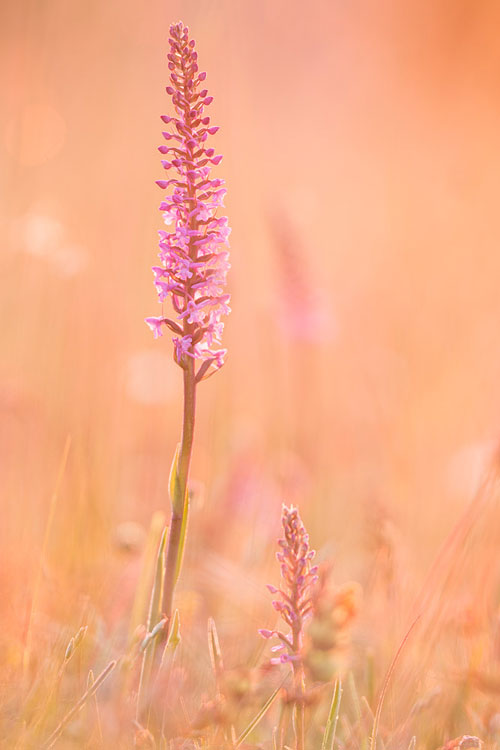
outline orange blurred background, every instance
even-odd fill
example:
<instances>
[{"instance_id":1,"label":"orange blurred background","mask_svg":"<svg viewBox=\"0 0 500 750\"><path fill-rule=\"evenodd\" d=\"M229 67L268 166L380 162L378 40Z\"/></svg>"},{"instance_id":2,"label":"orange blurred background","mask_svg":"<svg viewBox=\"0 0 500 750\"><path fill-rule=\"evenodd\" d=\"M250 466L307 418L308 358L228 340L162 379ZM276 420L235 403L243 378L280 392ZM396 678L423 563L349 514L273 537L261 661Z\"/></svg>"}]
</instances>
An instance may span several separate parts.
<instances>
[{"instance_id":1,"label":"orange blurred background","mask_svg":"<svg viewBox=\"0 0 500 750\"><path fill-rule=\"evenodd\" d=\"M332 553L340 577L362 575L361 553L372 512L379 507L397 526L418 585L446 534L463 511L496 449L500 411L499 289L500 191L500 7L497 2L364 0L357 3L285 0L177 0L144 4L136 0L23 0L1 4L0 219L3 239L1 260L0 465L2 500L0 586L11 631L22 630L41 553L51 497L68 435L72 442L54 513L43 586L67 593L59 602L63 619L74 605L70 586L85 590L87 577L106 594L108 574L121 566L112 552L116 529L130 520L147 529L153 511L167 508L168 471L180 428L181 373L172 361L169 335L155 342L142 319L159 313L150 267L156 263L159 227L161 114L170 113L166 57L169 24L180 19L190 27L213 100L209 115L221 128L212 145L225 157L216 174L228 182L227 211L232 228L230 288L233 308L223 339L230 352L222 371L200 387L193 479L200 495L188 544L196 576L217 554L231 579L230 560L250 571L262 554L271 560L282 500L299 503L316 547ZM251 594L267 599L259 579Z\"/></svg>"}]
</instances>

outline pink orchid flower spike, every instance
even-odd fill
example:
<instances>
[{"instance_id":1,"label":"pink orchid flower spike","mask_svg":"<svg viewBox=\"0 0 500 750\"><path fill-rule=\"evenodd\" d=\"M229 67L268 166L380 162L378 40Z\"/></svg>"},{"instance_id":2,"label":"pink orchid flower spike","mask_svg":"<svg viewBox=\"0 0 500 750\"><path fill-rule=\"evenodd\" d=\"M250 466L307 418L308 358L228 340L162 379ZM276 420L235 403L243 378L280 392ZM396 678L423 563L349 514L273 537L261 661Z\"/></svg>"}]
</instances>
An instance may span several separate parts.
<instances>
[{"instance_id":1,"label":"pink orchid flower spike","mask_svg":"<svg viewBox=\"0 0 500 750\"><path fill-rule=\"evenodd\" d=\"M168 177L156 183L169 193L159 206L168 229L159 231L161 265L152 267L160 304L170 298L176 320L163 316L146 318L146 322L156 337L161 336L165 325L173 331L174 360L185 369L188 356L200 362L197 379L201 379L209 369L218 369L222 366L227 351L220 346L224 324L221 318L230 312L230 295L225 292L226 277L229 266L228 240L230 232L227 218L217 215L225 195L224 181L211 176L212 167L218 165L222 159L206 141L219 130L204 113L213 100L204 85L207 73L199 72L194 40L189 40L188 29L180 22L170 27L168 63L171 84L165 89L171 97L175 112L174 116L165 115L160 119L171 128L162 133L166 142L158 148L165 157L162 163Z\"/></svg>"}]
</instances>

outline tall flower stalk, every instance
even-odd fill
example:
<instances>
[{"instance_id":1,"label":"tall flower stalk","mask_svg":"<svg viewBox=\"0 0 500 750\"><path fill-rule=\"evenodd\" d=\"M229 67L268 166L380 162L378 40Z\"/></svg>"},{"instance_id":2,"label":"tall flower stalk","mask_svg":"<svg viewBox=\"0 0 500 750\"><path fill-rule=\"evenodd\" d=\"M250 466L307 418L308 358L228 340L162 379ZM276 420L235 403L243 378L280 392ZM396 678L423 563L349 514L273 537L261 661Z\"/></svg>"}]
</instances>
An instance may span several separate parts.
<instances>
[{"instance_id":1,"label":"tall flower stalk","mask_svg":"<svg viewBox=\"0 0 500 750\"><path fill-rule=\"evenodd\" d=\"M230 313L229 296L224 290L228 267L228 239L230 231L227 218L216 216L226 193L223 180L211 178L211 167L220 163L222 157L207 145L208 138L218 130L203 113L212 100L203 86L207 74L199 71L194 40L190 40L188 28L179 22L170 27L168 63L171 84L166 89L172 100L175 115L163 115L161 120L171 128L162 134L166 142L158 148L166 158L161 162L169 177L156 183L168 193L159 206L168 229L159 231L160 265L153 267L156 287L163 314L165 302L169 299L174 314L147 318L146 322L158 338L166 328L173 332L174 361L183 369L184 402L181 440L172 467L170 489L172 508L166 555L161 611L171 623L174 591L180 568L188 500L188 481L194 434L197 384L222 366L226 352L221 346L222 316Z\"/></svg>"},{"instance_id":2,"label":"tall flower stalk","mask_svg":"<svg viewBox=\"0 0 500 750\"><path fill-rule=\"evenodd\" d=\"M297 508L283 505L282 513L283 537L278 542L279 550L276 555L281 567L282 584L280 588L268 584L269 591L277 597L272 604L290 631L260 629L260 634L265 638L277 637L281 643L271 648L277 655L270 660L272 664L290 663L293 671L294 683L292 701L295 705L295 729L297 750L303 750L305 730L304 721L304 672L302 660L302 652L304 633L304 626L312 611L312 590L318 579L318 567L311 564L316 552L309 547L309 537L302 522Z\"/></svg>"}]
</instances>

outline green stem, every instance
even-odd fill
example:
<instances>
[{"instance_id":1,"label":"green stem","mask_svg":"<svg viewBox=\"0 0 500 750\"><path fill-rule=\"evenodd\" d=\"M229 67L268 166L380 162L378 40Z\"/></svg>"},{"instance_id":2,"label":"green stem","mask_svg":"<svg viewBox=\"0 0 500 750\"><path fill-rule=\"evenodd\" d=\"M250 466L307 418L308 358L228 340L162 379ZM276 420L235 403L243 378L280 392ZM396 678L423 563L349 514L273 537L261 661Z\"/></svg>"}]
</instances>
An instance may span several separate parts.
<instances>
[{"instance_id":1,"label":"green stem","mask_svg":"<svg viewBox=\"0 0 500 750\"><path fill-rule=\"evenodd\" d=\"M296 696L295 707L295 723L296 745L296 750L304 750L305 742L305 722L304 699L304 677L302 667L296 667L294 664L294 691Z\"/></svg>"},{"instance_id":2,"label":"green stem","mask_svg":"<svg viewBox=\"0 0 500 750\"><path fill-rule=\"evenodd\" d=\"M305 740L304 684L304 671L300 662L292 662L294 681L295 705L294 726L296 738L296 750L304 750ZM302 619L298 610L297 602L298 598L297 586L295 583L292 594L294 606L297 616L292 627L293 647L293 654L300 655L301 643Z\"/></svg>"},{"instance_id":3,"label":"green stem","mask_svg":"<svg viewBox=\"0 0 500 750\"><path fill-rule=\"evenodd\" d=\"M166 555L165 576L162 603L162 613L167 616L170 628L173 608L173 599L178 573L183 514L188 498L188 480L194 434L196 395L195 363L193 358L186 356L184 370L184 408L182 434L175 483L174 495L172 499L172 511Z\"/></svg>"}]
</instances>

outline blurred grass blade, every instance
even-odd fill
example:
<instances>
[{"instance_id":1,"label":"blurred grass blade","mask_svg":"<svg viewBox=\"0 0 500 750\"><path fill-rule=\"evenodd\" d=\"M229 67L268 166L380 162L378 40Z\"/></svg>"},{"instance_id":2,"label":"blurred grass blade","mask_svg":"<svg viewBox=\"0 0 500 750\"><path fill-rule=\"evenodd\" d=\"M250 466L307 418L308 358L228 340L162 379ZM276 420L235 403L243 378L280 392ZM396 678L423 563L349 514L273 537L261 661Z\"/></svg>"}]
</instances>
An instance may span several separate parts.
<instances>
[{"instance_id":1,"label":"blurred grass blade","mask_svg":"<svg viewBox=\"0 0 500 750\"><path fill-rule=\"evenodd\" d=\"M360 724L362 720L362 715L359 697L354 677L352 670L349 670L347 677L347 680L352 701L356 717L357 724Z\"/></svg>"},{"instance_id":2,"label":"blurred grass blade","mask_svg":"<svg viewBox=\"0 0 500 750\"><path fill-rule=\"evenodd\" d=\"M129 629L129 644L133 640L137 627L144 623L148 609L148 602L150 601L151 583L153 578L157 559L157 552L165 525L165 515L162 511L158 511L153 514L151 522L144 555L144 559L133 603Z\"/></svg>"},{"instance_id":3,"label":"blurred grass blade","mask_svg":"<svg viewBox=\"0 0 500 750\"><path fill-rule=\"evenodd\" d=\"M75 646L76 647L77 647L81 644L85 637L88 631L88 626L81 626L74 638Z\"/></svg>"},{"instance_id":4,"label":"blurred grass blade","mask_svg":"<svg viewBox=\"0 0 500 750\"><path fill-rule=\"evenodd\" d=\"M363 716L361 706L361 702L352 670L350 670L347 675L347 679L352 702L356 717L355 727L358 727L360 731L362 730ZM360 750L367 750L367 739L364 733L360 743Z\"/></svg>"},{"instance_id":5,"label":"blurred grass blade","mask_svg":"<svg viewBox=\"0 0 500 750\"><path fill-rule=\"evenodd\" d=\"M31 599L23 653L23 678L27 677L31 656L33 629L33 618L37 608L38 598L42 581L42 573L47 551L49 539L53 524L57 500L66 469L71 443L71 435L67 435L57 475L54 489L50 500L48 517L46 522L40 557Z\"/></svg>"},{"instance_id":6,"label":"blurred grass blade","mask_svg":"<svg viewBox=\"0 0 500 750\"><path fill-rule=\"evenodd\" d=\"M151 597L147 623L148 633L160 619L160 610L165 568L165 551L167 536L167 528L165 527L162 533L157 555L155 571L155 575Z\"/></svg>"},{"instance_id":7,"label":"blurred grass blade","mask_svg":"<svg viewBox=\"0 0 500 750\"><path fill-rule=\"evenodd\" d=\"M66 727L84 706L89 697L95 694L97 690L114 668L117 662L113 659L107 666L98 676L93 683L63 718L47 740L42 746L42 750L48 750L53 747Z\"/></svg>"},{"instance_id":8,"label":"blurred grass blade","mask_svg":"<svg viewBox=\"0 0 500 750\"><path fill-rule=\"evenodd\" d=\"M370 706L374 705L375 689L375 661L373 649L368 649L366 653L366 673L367 695L367 700Z\"/></svg>"},{"instance_id":9,"label":"blurred grass blade","mask_svg":"<svg viewBox=\"0 0 500 750\"><path fill-rule=\"evenodd\" d=\"M182 510L182 517L180 534L174 573L172 585L175 586L179 578L182 565L186 536L189 507L189 493L186 486L184 497L179 481L178 472L178 464L181 446L178 442L171 466L169 478L169 492L173 513L180 514Z\"/></svg>"},{"instance_id":10,"label":"blurred grass blade","mask_svg":"<svg viewBox=\"0 0 500 750\"><path fill-rule=\"evenodd\" d=\"M82 642L87 632L88 628L89 627L85 626L81 627L75 636L71 637L66 649L64 657L64 663L67 663L73 656L75 652Z\"/></svg>"},{"instance_id":11,"label":"blurred grass blade","mask_svg":"<svg viewBox=\"0 0 500 750\"><path fill-rule=\"evenodd\" d=\"M216 679L216 681L223 671L223 663L219 640L214 619L210 617L208 620L208 642L211 665Z\"/></svg>"},{"instance_id":12,"label":"blurred grass blade","mask_svg":"<svg viewBox=\"0 0 500 750\"><path fill-rule=\"evenodd\" d=\"M177 648L181 640L179 610L176 609L173 616L171 625L161 660L160 667L164 667L167 658L169 659L170 663L174 656Z\"/></svg>"},{"instance_id":13,"label":"blurred grass blade","mask_svg":"<svg viewBox=\"0 0 500 750\"><path fill-rule=\"evenodd\" d=\"M375 714L370 742L370 750L376 750L376 746L378 730L382 709L383 703L390 679L393 673L397 662L408 640L410 635L422 615L419 613L412 623L405 635L390 665L384 680L382 687Z\"/></svg>"},{"instance_id":14,"label":"blurred grass blade","mask_svg":"<svg viewBox=\"0 0 500 750\"><path fill-rule=\"evenodd\" d=\"M68 662L71 658L74 652L75 648L75 641L73 637L72 637L69 642L65 652L64 658L64 662Z\"/></svg>"},{"instance_id":15,"label":"blurred grass blade","mask_svg":"<svg viewBox=\"0 0 500 750\"><path fill-rule=\"evenodd\" d=\"M165 527L163 531L158 550L156 564L155 576L152 590L147 623L147 633L146 637L147 641L144 645L144 651L137 697L137 705L136 712L137 720L139 721L144 707L146 707L153 661L154 659L156 638L151 636L153 628L158 625L161 619L161 614L160 610L165 568L165 551L167 536L167 528Z\"/></svg>"},{"instance_id":16,"label":"blurred grass blade","mask_svg":"<svg viewBox=\"0 0 500 750\"><path fill-rule=\"evenodd\" d=\"M338 678L335 683L331 704L326 724L321 747L321 750L332 750L334 745L342 695L343 692L340 678Z\"/></svg>"},{"instance_id":17,"label":"blurred grass blade","mask_svg":"<svg viewBox=\"0 0 500 750\"><path fill-rule=\"evenodd\" d=\"M173 507L177 496L178 488L178 475L177 470L180 450L181 444L177 443L176 449L174 455L171 466L169 476L169 496Z\"/></svg>"},{"instance_id":18,"label":"blurred grass blade","mask_svg":"<svg viewBox=\"0 0 500 750\"><path fill-rule=\"evenodd\" d=\"M288 676L284 678L284 679L271 695L259 711L239 737L234 746L235 750L240 747L248 736L259 723L278 696L281 689Z\"/></svg>"},{"instance_id":19,"label":"blurred grass blade","mask_svg":"<svg viewBox=\"0 0 500 750\"><path fill-rule=\"evenodd\" d=\"M175 570L174 577L174 585L176 584L179 578L182 565L185 544L190 501L188 490L186 494L183 507L183 511L181 529Z\"/></svg>"},{"instance_id":20,"label":"blurred grass blade","mask_svg":"<svg viewBox=\"0 0 500 750\"><path fill-rule=\"evenodd\" d=\"M366 697L362 695L361 699L361 703L365 710L365 715L369 717L373 722L374 718L374 714L372 709Z\"/></svg>"}]
</instances>

